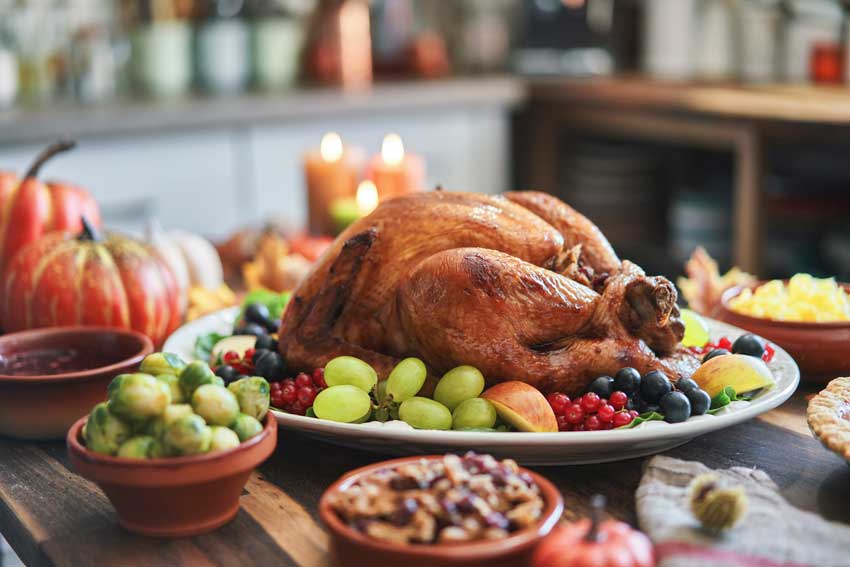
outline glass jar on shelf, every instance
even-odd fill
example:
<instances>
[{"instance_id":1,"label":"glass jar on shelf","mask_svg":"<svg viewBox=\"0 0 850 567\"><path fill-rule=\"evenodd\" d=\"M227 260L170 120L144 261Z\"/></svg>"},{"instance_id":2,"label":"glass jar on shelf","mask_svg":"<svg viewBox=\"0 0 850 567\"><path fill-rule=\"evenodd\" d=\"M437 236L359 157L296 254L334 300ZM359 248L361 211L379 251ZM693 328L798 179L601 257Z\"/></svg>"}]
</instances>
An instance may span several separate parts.
<instances>
[{"instance_id":1,"label":"glass jar on shelf","mask_svg":"<svg viewBox=\"0 0 850 567\"><path fill-rule=\"evenodd\" d=\"M60 89L67 70L67 53L68 11L67 6L53 4L49 2L29 2L16 5L6 20L15 47L17 60L19 97L22 102L29 104L39 104L50 100L56 96Z\"/></svg>"},{"instance_id":2,"label":"glass jar on shelf","mask_svg":"<svg viewBox=\"0 0 850 567\"><path fill-rule=\"evenodd\" d=\"M14 104L18 91L18 69L17 58L12 43L11 35L4 24L0 23L0 110L8 108ZM0 22L6 22L8 14L0 10Z\"/></svg>"},{"instance_id":3,"label":"glass jar on shelf","mask_svg":"<svg viewBox=\"0 0 850 567\"><path fill-rule=\"evenodd\" d=\"M302 0L248 0L247 9L251 24L251 48L253 81L258 88L269 91L291 88L297 81L301 68L301 56L305 38L305 19L315 7L314 3Z\"/></svg>"}]
</instances>

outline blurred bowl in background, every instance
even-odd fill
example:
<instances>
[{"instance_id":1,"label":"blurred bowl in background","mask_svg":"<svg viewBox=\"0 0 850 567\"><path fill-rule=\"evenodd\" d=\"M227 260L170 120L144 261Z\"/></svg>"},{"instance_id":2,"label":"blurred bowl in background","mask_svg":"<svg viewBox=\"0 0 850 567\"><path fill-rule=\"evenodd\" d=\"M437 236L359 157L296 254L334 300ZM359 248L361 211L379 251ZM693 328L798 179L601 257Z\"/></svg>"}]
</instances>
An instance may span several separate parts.
<instances>
[{"instance_id":1,"label":"blurred bowl in background","mask_svg":"<svg viewBox=\"0 0 850 567\"><path fill-rule=\"evenodd\" d=\"M730 301L743 291L743 287L738 286L729 289L723 294L718 318L722 321L747 330L775 343L787 351L797 363L801 371L802 380L823 385L835 377L850 374L850 322L819 323L780 321L755 317L736 312L729 307ZM850 284L839 284L846 290L850 293ZM755 287L764 283L760 282Z\"/></svg>"}]
</instances>

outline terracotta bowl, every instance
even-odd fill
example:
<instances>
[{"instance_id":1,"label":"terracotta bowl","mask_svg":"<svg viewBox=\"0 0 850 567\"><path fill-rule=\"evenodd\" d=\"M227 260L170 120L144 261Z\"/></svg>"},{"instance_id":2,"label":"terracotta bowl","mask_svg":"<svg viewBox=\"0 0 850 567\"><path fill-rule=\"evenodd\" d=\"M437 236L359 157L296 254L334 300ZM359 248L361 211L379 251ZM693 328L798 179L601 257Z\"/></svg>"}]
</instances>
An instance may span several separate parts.
<instances>
[{"instance_id":1,"label":"terracotta bowl","mask_svg":"<svg viewBox=\"0 0 850 567\"><path fill-rule=\"evenodd\" d=\"M89 450L82 444L82 428L88 416L79 419L68 432L67 445L72 466L82 476L92 481L101 488L115 508L119 523L130 531L145 535L163 537L185 537L210 532L232 520L238 512L240 495L253 469L268 458L275 449L277 438L277 421L269 411L262 432L231 450L195 456L141 460L120 458L104 455Z\"/></svg>"},{"instance_id":2,"label":"terracotta bowl","mask_svg":"<svg viewBox=\"0 0 850 567\"><path fill-rule=\"evenodd\" d=\"M7 358L24 352L58 349L91 349L94 344L103 358L96 368L56 374L25 376L3 374L0 368L0 435L32 440L63 439L69 428L79 417L88 413L94 405L104 400L107 385L115 375L135 370L145 356L153 351L153 345L145 335L134 331L115 328L74 326L37 329L0 336L0 356Z\"/></svg>"},{"instance_id":3,"label":"terracotta bowl","mask_svg":"<svg viewBox=\"0 0 850 567\"><path fill-rule=\"evenodd\" d=\"M563 499L555 486L543 477L526 469L520 469L531 475L541 491L545 504L541 519L536 526L522 530L502 540L462 543L424 545L420 544L397 544L372 538L351 528L342 521L330 505L330 495L345 489L360 479L382 469L391 468L423 459L442 459L440 455L408 457L380 462L357 469L344 475L326 490L319 502L319 515L330 532L331 554L336 565L348 567L373 567L377 565L397 565L407 567L455 566L474 567L504 567L529 564L536 547L558 522L563 512Z\"/></svg>"},{"instance_id":4,"label":"terracotta bowl","mask_svg":"<svg viewBox=\"0 0 850 567\"><path fill-rule=\"evenodd\" d=\"M779 345L791 354L800 368L803 379L815 383L825 383L835 377L850 374L850 322L818 323L777 321L745 315L729 309L729 302L742 291L742 287L738 286L728 290L723 294L718 319L747 330ZM845 290L850 290L850 284L841 284Z\"/></svg>"}]
</instances>

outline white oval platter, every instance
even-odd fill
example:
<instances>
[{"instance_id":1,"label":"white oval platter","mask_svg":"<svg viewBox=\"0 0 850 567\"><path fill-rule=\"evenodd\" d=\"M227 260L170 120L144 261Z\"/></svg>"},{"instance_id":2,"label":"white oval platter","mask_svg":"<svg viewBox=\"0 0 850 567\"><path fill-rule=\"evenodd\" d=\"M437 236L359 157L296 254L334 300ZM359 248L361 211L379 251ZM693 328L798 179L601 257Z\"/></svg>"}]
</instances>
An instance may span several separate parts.
<instances>
[{"instance_id":1,"label":"white oval platter","mask_svg":"<svg viewBox=\"0 0 850 567\"><path fill-rule=\"evenodd\" d=\"M415 430L403 422L344 424L274 411L280 426L306 434L326 442L388 454L419 454L469 450L490 453L498 457L509 457L528 465L559 465L610 462L658 453L685 443L696 437L726 428L753 418L779 406L793 394L799 383L799 369L787 352L774 345L776 353L770 366L776 382L775 387L759 392L751 402L735 402L717 414L694 417L683 423L647 422L633 429L586 432L541 433L499 432L471 432ZM231 308L213 313L186 324L169 337L163 350L180 354L185 360L192 360L195 341L198 336L209 332L230 333L239 308ZM733 339L745 331L717 321L708 320L713 340L725 335Z\"/></svg>"}]
</instances>

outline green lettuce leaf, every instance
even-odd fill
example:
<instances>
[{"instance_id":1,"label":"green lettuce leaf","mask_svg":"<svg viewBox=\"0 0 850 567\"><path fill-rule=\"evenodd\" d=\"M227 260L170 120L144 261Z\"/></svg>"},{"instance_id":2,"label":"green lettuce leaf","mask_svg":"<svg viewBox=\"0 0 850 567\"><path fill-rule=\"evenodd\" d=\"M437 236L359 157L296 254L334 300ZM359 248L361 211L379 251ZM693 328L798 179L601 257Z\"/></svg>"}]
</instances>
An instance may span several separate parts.
<instances>
[{"instance_id":1,"label":"green lettuce leaf","mask_svg":"<svg viewBox=\"0 0 850 567\"><path fill-rule=\"evenodd\" d=\"M752 397L739 396L733 387L727 386L712 398L710 408L707 413L714 414L730 404L734 401L750 401Z\"/></svg>"},{"instance_id":2,"label":"green lettuce leaf","mask_svg":"<svg viewBox=\"0 0 850 567\"><path fill-rule=\"evenodd\" d=\"M650 421L659 421L664 420L664 416L658 412L647 412L640 415L634 419L628 424L615 429L628 429L633 428L645 422Z\"/></svg>"},{"instance_id":3,"label":"green lettuce leaf","mask_svg":"<svg viewBox=\"0 0 850 567\"><path fill-rule=\"evenodd\" d=\"M212 350L217 343L228 336L223 334L215 333L208 333L199 336L196 340L193 353L194 353L195 357L206 362L210 360Z\"/></svg>"}]
</instances>

